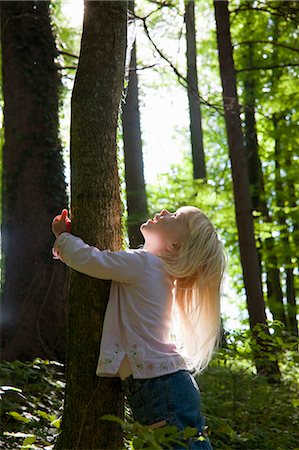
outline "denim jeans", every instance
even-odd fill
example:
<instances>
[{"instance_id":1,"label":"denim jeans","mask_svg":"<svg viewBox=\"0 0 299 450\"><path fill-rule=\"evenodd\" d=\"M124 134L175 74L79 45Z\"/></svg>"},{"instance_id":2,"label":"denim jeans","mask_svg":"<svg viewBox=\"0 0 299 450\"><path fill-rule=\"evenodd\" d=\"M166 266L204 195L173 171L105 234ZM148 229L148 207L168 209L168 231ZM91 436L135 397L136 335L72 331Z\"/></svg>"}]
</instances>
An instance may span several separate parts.
<instances>
[{"instance_id":1,"label":"denim jeans","mask_svg":"<svg viewBox=\"0 0 299 450\"><path fill-rule=\"evenodd\" d=\"M125 395L132 410L134 419L143 425L161 426L166 425L175 425L180 431L188 426L197 428L198 431L197 438L191 438L184 442L185 446L174 444L172 448L178 450L182 450L187 448L191 450L212 450L210 442L204 432L205 420L201 413L201 402L199 389L196 382L190 373L186 370L180 370L180 371L154 378L146 379L134 379L131 375L122 382ZM199 441L198 436L204 436L205 440Z\"/></svg>"}]
</instances>

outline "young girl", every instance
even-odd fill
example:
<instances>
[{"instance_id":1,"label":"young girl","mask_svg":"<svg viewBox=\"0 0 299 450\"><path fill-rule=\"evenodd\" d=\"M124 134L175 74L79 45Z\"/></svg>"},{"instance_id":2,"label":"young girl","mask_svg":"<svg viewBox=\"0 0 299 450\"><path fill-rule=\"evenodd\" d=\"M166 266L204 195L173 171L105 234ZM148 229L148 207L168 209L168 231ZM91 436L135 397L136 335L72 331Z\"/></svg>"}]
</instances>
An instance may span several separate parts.
<instances>
[{"instance_id":1,"label":"young girl","mask_svg":"<svg viewBox=\"0 0 299 450\"><path fill-rule=\"evenodd\" d=\"M212 448L204 430L205 422L200 410L200 395L198 387L190 371L202 372L208 364L219 337L220 323L220 288L225 266L225 252L211 222L200 209L188 206L179 209L174 213L164 210L140 226L145 242L143 249L112 252L108 250L102 251L83 242L80 238L70 234L70 223L67 210L53 220L52 229L56 237L53 250L54 255L70 267L92 277L112 280L109 300L105 315L97 372L97 376L113 376L121 378L124 390L136 421L155 428L170 424L176 426L181 430L188 426L197 428L198 436L189 440L184 445L172 447L207 450ZM172 330L175 314L180 330ZM174 343L173 332L178 342Z\"/></svg>"}]
</instances>

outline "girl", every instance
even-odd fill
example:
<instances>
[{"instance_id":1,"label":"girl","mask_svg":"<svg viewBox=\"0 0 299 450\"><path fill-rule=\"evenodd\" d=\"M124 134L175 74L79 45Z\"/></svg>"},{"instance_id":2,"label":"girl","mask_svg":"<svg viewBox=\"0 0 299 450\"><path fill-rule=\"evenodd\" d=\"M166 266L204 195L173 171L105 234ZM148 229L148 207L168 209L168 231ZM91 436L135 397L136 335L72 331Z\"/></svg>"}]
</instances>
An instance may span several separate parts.
<instances>
[{"instance_id":1,"label":"girl","mask_svg":"<svg viewBox=\"0 0 299 450\"><path fill-rule=\"evenodd\" d=\"M211 445L205 434L205 422L200 410L200 395L198 387L190 371L202 372L208 364L219 337L220 323L220 289L225 266L225 252L211 222L200 209L188 206L179 209L174 213L164 210L140 226L145 242L143 249L113 252L90 247L79 238L70 233L70 220L66 209L52 221L52 229L56 237L53 250L54 255L70 267L92 277L112 280L109 300L105 315L97 372L97 376L115 376L121 378L124 390L136 421L155 428L170 424L182 430L187 426L196 427L199 435L177 448L211 450ZM180 326L178 342L174 342L172 336L175 313Z\"/></svg>"}]
</instances>

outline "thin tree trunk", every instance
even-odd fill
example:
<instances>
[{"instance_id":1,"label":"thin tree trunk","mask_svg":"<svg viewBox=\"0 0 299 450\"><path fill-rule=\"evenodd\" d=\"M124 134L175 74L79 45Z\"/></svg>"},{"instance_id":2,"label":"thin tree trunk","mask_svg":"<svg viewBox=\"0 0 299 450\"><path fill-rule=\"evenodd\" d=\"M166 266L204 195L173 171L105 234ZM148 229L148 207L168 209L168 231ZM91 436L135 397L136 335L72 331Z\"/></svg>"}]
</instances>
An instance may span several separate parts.
<instances>
[{"instance_id":1,"label":"thin tree trunk","mask_svg":"<svg viewBox=\"0 0 299 450\"><path fill-rule=\"evenodd\" d=\"M273 115L273 120L275 144L275 181L276 203L279 209L277 214L278 222L281 227L281 232L282 234L281 239L284 245L285 254L283 259L285 272L287 309L287 327L290 334L295 337L298 337L298 330L296 300L295 292L294 275L292 267L292 251L289 239L290 237L285 213L283 209L285 205L285 187L281 175L281 168L282 150L279 135L279 118L277 115ZM290 203L290 197L288 197L288 203Z\"/></svg>"},{"instance_id":2,"label":"thin tree trunk","mask_svg":"<svg viewBox=\"0 0 299 450\"><path fill-rule=\"evenodd\" d=\"M255 81L254 77L250 76L245 78L244 85L245 117L245 144L248 167L249 178L251 197L253 210L260 212L264 221L268 223L272 222L266 200L262 167L258 151L258 142L256 129L255 110ZM274 320L280 320L286 327L286 318L284 309L283 296L280 279L280 273L274 247L275 243L273 238L271 237L266 239L258 251L260 264L260 271L262 271L261 259L264 259L265 270L267 279L268 299L268 305ZM246 54L247 65L253 66L253 47L250 45ZM250 17L247 24L247 28L251 26L252 17Z\"/></svg>"},{"instance_id":3,"label":"thin tree trunk","mask_svg":"<svg viewBox=\"0 0 299 450\"><path fill-rule=\"evenodd\" d=\"M277 214L278 222L281 227L281 237L284 247L285 254L283 262L285 271L286 290L285 291L287 303L287 327L291 336L298 337L298 330L295 291L294 274L292 268L292 250L290 233L286 215L284 211L284 207L292 202L296 205L296 199L294 202L294 196L290 197L292 190L290 191L290 184L283 182L281 171L281 163L284 162L284 169L287 170L290 161L288 156L284 158L284 154L288 154L288 150L284 150L281 135L280 124L284 119L284 112L273 114L273 119L275 147L275 182L276 204L279 208ZM279 38L279 32L280 22L278 17L273 17L273 42L277 42ZM281 70L276 69L272 75L272 88L274 93L279 82L281 74ZM278 56L275 46L272 57L273 65L277 64Z\"/></svg>"},{"instance_id":4,"label":"thin tree trunk","mask_svg":"<svg viewBox=\"0 0 299 450\"><path fill-rule=\"evenodd\" d=\"M125 102L123 106L122 120L124 149L126 192L127 196L128 226L128 231L130 246L132 248L136 248L143 243L143 238L140 230L140 226L146 219L148 214L147 199L145 186L142 147L142 142L140 122L139 100L138 89L138 78L136 68L136 41L132 48L127 92ZM134 14L134 2L129 1L129 10Z\"/></svg>"},{"instance_id":5,"label":"thin tree trunk","mask_svg":"<svg viewBox=\"0 0 299 450\"><path fill-rule=\"evenodd\" d=\"M296 297L295 278L294 273L293 264L290 257L289 263L289 267L286 268L286 289L287 305L288 313L289 329L292 336L298 338L297 304ZM289 214L293 224L293 229L292 236L294 245L293 248L298 248L299 217L297 204L296 203L296 193L294 183L292 179L288 175L287 185L288 197L290 206L294 212L294 213ZM286 151L285 163L285 167L289 168L292 167L292 159L290 153Z\"/></svg>"},{"instance_id":6,"label":"thin tree trunk","mask_svg":"<svg viewBox=\"0 0 299 450\"><path fill-rule=\"evenodd\" d=\"M223 100L230 158L231 162L236 215L240 253L244 279L250 327L254 334L256 325L260 325L269 334L266 318L258 254L255 243L250 191L245 149L243 141L236 84L236 77L233 58L230 30L228 2L214 0L220 69L223 93ZM262 340L258 339L260 346L260 353L255 352L255 362L258 373L278 374L279 370L276 361L271 361Z\"/></svg>"},{"instance_id":7,"label":"thin tree trunk","mask_svg":"<svg viewBox=\"0 0 299 450\"><path fill-rule=\"evenodd\" d=\"M72 232L81 237L89 244L102 249L120 250L121 245L121 208L117 162L116 143L116 132L119 106L123 86L126 43L127 4L123 1L85 1L84 21L80 55L72 99L71 134L71 170ZM101 421L101 416L108 413L123 416L123 403L119 378L96 377L96 369L103 322L110 289L110 282L88 277L75 271L71 271L67 358L67 381L61 434L56 445L56 450L75 449L80 450L117 449L122 447L122 433L120 427L109 422Z\"/></svg>"},{"instance_id":8,"label":"thin tree trunk","mask_svg":"<svg viewBox=\"0 0 299 450\"><path fill-rule=\"evenodd\" d=\"M296 294L295 287L293 267L288 267L290 268L286 268L286 291L287 301L288 323L288 328L290 333L292 337L298 338L298 332L297 309Z\"/></svg>"},{"instance_id":9,"label":"thin tree trunk","mask_svg":"<svg viewBox=\"0 0 299 450\"><path fill-rule=\"evenodd\" d=\"M50 22L49 1L1 1L1 33L5 142L3 150L2 209L2 250L4 257L4 265L2 273L2 358L9 360L28 360L38 357L65 360L65 302L67 294L67 280L68 272L65 267L56 265L52 258L51 249L53 237L50 227L52 218L61 207L67 206L66 189L60 143L58 136L58 90L60 82L55 61L57 52Z\"/></svg>"},{"instance_id":10,"label":"thin tree trunk","mask_svg":"<svg viewBox=\"0 0 299 450\"><path fill-rule=\"evenodd\" d=\"M185 0L185 15L184 15L186 27L186 39L187 49L186 53L187 63L188 99L189 103L190 131L191 135L192 157L193 165L193 175L194 179L206 179L206 172L204 151L203 142L202 123L200 99L198 93L198 87L196 39L194 0Z\"/></svg>"}]
</instances>

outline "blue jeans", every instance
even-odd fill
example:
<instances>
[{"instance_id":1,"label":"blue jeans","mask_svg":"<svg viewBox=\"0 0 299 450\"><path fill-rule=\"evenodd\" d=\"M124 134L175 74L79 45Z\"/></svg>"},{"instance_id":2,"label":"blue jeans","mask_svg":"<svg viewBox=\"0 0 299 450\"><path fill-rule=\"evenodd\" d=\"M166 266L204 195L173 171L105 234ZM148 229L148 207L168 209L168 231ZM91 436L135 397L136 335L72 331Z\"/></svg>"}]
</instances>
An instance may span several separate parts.
<instances>
[{"instance_id":1,"label":"blue jeans","mask_svg":"<svg viewBox=\"0 0 299 450\"><path fill-rule=\"evenodd\" d=\"M184 442L185 447L175 443L172 448L178 450L182 450L187 448L191 450L212 450L211 444L204 432L205 420L201 413L200 408L201 401L199 389L196 382L190 373L186 370L181 370L177 372L149 379L134 379L131 375L122 382L125 395L132 410L134 419L143 425L153 425L153 428L165 425L175 425L180 431L188 426L197 428L199 436L205 437L205 441L198 441L197 438L191 438Z\"/></svg>"}]
</instances>

